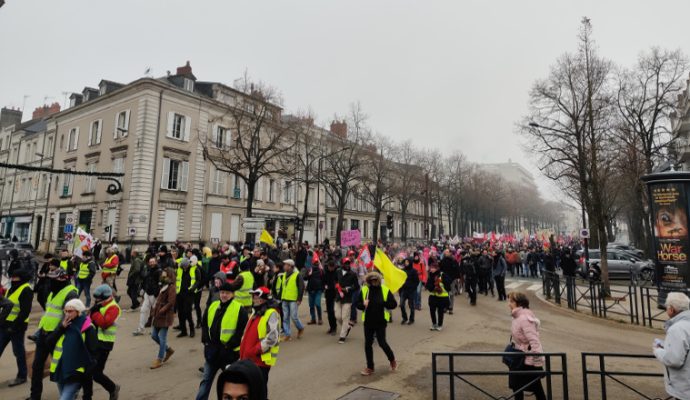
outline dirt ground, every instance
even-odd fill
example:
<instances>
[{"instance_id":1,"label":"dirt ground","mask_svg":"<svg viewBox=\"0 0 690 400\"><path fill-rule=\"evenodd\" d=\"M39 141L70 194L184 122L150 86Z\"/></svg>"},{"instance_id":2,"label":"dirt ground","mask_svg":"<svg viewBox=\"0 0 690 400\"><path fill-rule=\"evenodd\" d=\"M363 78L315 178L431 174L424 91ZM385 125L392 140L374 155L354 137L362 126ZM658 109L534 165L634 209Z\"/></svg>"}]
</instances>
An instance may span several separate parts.
<instances>
[{"instance_id":1,"label":"dirt ground","mask_svg":"<svg viewBox=\"0 0 690 400\"><path fill-rule=\"evenodd\" d=\"M307 326L304 338L281 345L278 363L270 373L269 398L281 400L314 399L336 399L361 385L399 393L403 399L432 399L431 352L482 351L502 351L509 340L511 319L507 304L489 296L480 296L477 307L470 307L465 296L455 298L455 315L447 315L443 331L431 332L427 306L417 314L415 325L401 327L399 310L393 313L394 320L388 329L388 340L399 362L398 372L391 372L383 352L375 345L376 374L364 378L358 373L365 365L361 323L356 326L345 344L337 344L337 338L326 334L327 326ZM168 342L177 352L162 368L155 370L148 369L157 351L155 343L147 336L132 337L140 313L124 312L121 317L117 341L105 372L122 387L120 399L194 399L201 377L198 367L203 366L203 353L199 335L195 338L176 338L172 330ZM542 323L541 336L545 351L566 353L568 362L569 398L574 399L584 398L580 352L599 352L651 354L653 338L663 338L663 332L573 313L538 300L534 294L540 290L540 281L525 282L513 281L512 289L529 292L533 310ZM6 386L16 373L15 361L9 345L0 359L0 400L24 399L29 393L29 383L12 388ZM606 364L608 368L659 373L663 370L654 360L635 359ZM488 359L455 359L455 368L506 371L499 357ZM495 396L508 395L507 376L469 379ZM662 378L642 378L628 381L653 397L664 395ZM487 398L478 391L455 379L456 399L474 399ZM607 381L609 398L623 399L635 397L613 381ZM56 385L45 378L43 399L58 399ZM589 377L590 398L600 398L598 377ZM449 398L448 376L439 379L439 398ZM561 398L562 379L553 377L554 398ZM36 304L29 331L33 330L40 316L40 307ZM95 385L95 399L107 399L107 393L99 386ZM307 322L308 308L305 301L300 308L302 321ZM129 298L122 296L122 308L130 307ZM446 368L447 362L439 362L440 368ZM124 279L117 283L124 289ZM594 360L587 365L595 368ZM33 349L29 341L27 350Z\"/></svg>"}]
</instances>

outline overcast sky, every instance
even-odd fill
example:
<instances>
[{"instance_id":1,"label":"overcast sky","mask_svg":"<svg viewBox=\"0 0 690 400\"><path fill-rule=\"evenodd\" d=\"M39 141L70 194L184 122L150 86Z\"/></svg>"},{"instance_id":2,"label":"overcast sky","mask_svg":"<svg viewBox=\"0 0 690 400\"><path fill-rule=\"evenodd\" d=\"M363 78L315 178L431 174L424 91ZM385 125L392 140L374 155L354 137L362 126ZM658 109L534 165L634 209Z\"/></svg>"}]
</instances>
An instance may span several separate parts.
<instances>
[{"instance_id":1,"label":"overcast sky","mask_svg":"<svg viewBox=\"0 0 690 400\"><path fill-rule=\"evenodd\" d=\"M80 92L84 86L96 86L102 78L125 83L140 78L149 66L154 76L161 76L189 60L198 79L230 84L247 70L253 78L280 88L288 112L310 108L324 127L335 114L344 115L352 102L360 101L374 130L400 140L411 139L421 147L436 147L447 153L460 150L475 162L518 161L534 173L544 198L561 198L532 164L536 158L523 152L514 125L526 111L528 90L536 79L546 77L550 66L561 53L574 50L581 16L590 16L601 54L621 65L632 65L640 52L654 45L690 52L690 1L680 1L427 1L338 1L330 0L232 1L124 0L112 1L76 0L8 0L0 10L0 105L21 107L25 100L25 120L44 101L65 103L65 92Z\"/></svg>"}]
</instances>

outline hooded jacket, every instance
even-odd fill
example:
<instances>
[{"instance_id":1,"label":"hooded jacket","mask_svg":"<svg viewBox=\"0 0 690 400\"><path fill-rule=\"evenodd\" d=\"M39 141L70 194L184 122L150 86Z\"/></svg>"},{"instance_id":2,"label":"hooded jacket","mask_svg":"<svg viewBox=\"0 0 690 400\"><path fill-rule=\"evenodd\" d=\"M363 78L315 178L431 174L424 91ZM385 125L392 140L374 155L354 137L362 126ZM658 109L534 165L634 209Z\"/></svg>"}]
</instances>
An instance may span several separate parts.
<instances>
[{"instance_id":1,"label":"hooded jacket","mask_svg":"<svg viewBox=\"0 0 690 400\"><path fill-rule=\"evenodd\" d=\"M516 348L526 353L542 353L543 351L539 334L540 321L535 316L533 312L529 309L518 307L512 310L512 323L511 328L512 340ZM536 367L543 366L544 361L542 357L525 357L525 365L536 366Z\"/></svg>"},{"instance_id":2,"label":"hooded jacket","mask_svg":"<svg viewBox=\"0 0 690 400\"><path fill-rule=\"evenodd\" d=\"M665 387L668 394L676 398L686 400L690 399L690 360L688 360L690 348L690 311L686 310L669 319L665 324L666 336L663 348L654 348L654 356L665 366Z\"/></svg>"},{"instance_id":3,"label":"hooded jacket","mask_svg":"<svg viewBox=\"0 0 690 400\"><path fill-rule=\"evenodd\" d=\"M238 380L246 381L249 388L249 400L266 400L267 396L266 389L266 385L261 370L254 363L249 360L240 360L228 366L226 370L220 374L217 383L217 399L223 399L223 389L226 382ZM230 379L233 374L236 379Z\"/></svg>"}]
</instances>

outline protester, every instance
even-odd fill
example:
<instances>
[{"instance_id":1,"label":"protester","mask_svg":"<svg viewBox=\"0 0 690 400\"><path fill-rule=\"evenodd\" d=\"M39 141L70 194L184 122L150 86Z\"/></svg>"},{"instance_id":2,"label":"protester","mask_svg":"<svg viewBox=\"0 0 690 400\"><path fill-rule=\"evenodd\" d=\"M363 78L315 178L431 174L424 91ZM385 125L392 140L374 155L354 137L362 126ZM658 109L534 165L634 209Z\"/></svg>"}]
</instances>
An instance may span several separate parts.
<instances>
[{"instance_id":1,"label":"protester","mask_svg":"<svg viewBox=\"0 0 690 400\"><path fill-rule=\"evenodd\" d=\"M295 263L289 259L284 261L284 272L279 276L276 284L281 301L283 320L283 328L284 336L283 341L290 341L292 338L290 326L292 321L298 330L297 337L300 339L304 332L304 327L299 318L298 312L298 308L302 301L304 290L304 282L300 277L299 272L295 270Z\"/></svg>"},{"instance_id":2,"label":"protester","mask_svg":"<svg viewBox=\"0 0 690 400\"><path fill-rule=\"evenodd\" d=\"M449 290L452 282L450 277L441 271L437 263L434 261L430 263L426 287L430 294L428 300L429 308L432 324L430 330L435 331L441 331L443 326L444 316L446 310L449 306Z\"/></svg>"},{"instance_id":3,"label":"protester","mask_svg":"<svg viewBox=\"0 0 690 400\"><path fill-rule=\"evenodd\" d=\"M131 263L126 282L127 286L127 293L131 300L131 304L130 311L135 311L141 305L139 301L139 293L140 293L146 266L143 259L140 256L137 250L133 249L131 252Z\"/></svg>"},{"instance_id":4,"label":"protester","mask_svg":"<svg viewBox=\"0 0 690 400\"><path fill-rule=\"evenodd\" d=\"M324 271L318 258L315 258L311 267L305 269L305 279L307 282L306 289L308 294L309 308L311 318L307 325L312 325L316 324L321 325L323 324L322 317L321 299L324 288Z\"/></svg>"},{"instance_id":5,"label":"protester","mask_svg":"<svg viewBox=\"0 0 690 400\"><path fill-rule=\"evenodd\" d=\"M664 341L655 340L653 352L658 361L662 363L664 367L665 386L667 394L678 399L690 399L690 362L688 356L690 349L690 300L687 295L679 292L672 292L667 295L665 304L667 314L669 318L665 324L666 337Z\"/></svg>"},{"instance_id":6,"label":"protester","mask_svg":"<svg viewBox=\"0 0 690 400\"><path fill-rule=\"evenodd\" d=\"M503 256L501 251L499 251L494 255L493 264L493 278L495 282L497 294L498 294L498 301L505 301L507 298L505 290L505 279L507 268L507 264L505 259Z\"/></svg>"},{"instance_id":7,"label":"protester","mask_svg":"<svg viewBox=\"0 0 690 400\"><path fill-rule=\"evenodd\" d=\"M419 279L419 283L417 288L417 292L415 302L415 306L417 310L421 310L421 301L422 287L426 284L427 280L427 270L425 265L421 261L421 257L419 252L415 252L413 256L413 268L417 271Z\"/></svg>"},{"instance_id":8,"label":"protester","mask_svg":"<svg viewBox=\"0 0 690 400\"><path fill-rule=\"evenodd\" d=\"M39 270L37 276L38 278L34 290L38 302L42 309L45 310L46 301L50 290L49 284L50 280L48 277L51 267L56 268L60 266L56 265L52 265L54 258L51 253L46 253L44 256L45 261Z\"/></svg>"},{"instance_id":9,"label":"protester","mask_svg":"<svg viewBox=\"0 0 690 400\"><path fill-rule=\"evenodd\" d=\"M154 341L159 345L159 349L157 357L149 368L154 369L160 368L173 354L174 350L167 345L167 336L169 328L174 322L175 313L174 310L176 298L175 288L172 284L174 273L171 268L164 268L160 274L160 282L161 286L152 311L152 331L151 336Z\"/></svg>"},{"instance_id":10,"label":"protester","mask_svg":"<svg viewBox=\"0 0 690 400\"><path fill-rule=\"evenodd\" d=\"M543 351L539 333L540 322L529 308L529 300L526 295L520 292L511 292L508 296L510 310L512 315L511 338L515 349L519 350L525 353L542 353ZM540 379L544 361L542 356L526 356L520 371L535 371L535 374L513 374L509 375L509 386L514 392L514 400L523 400L525 391L532 392L537 400L545 400L546 398Z\"/></svg>"},{"instance_id":11,"label":"protester","mask_svg":"<svg viewBox=\"0 0 690 400\"><path fill-rule=\"evenodd\" d=\"M14 380L7 385L11 387L26 383L28 374L26 360L24 340L24 335L27 329L29 319L29 315L32 307L33 295L29 282L30 278L29 272L22 269L15 269L10 276L11 278L11 285L4 299L10 303L10 307L9 312L6 317L0 319L0 357L1 357L8 343L12 342L12 349L17 365L17 374Z\"/></svg>"},{"instance_id":12,"label":"protester","mask_svg":"<svg viewBox=\"0 0 690 400\"><path fill-rule=\"evenodd\" d=\"M234 363L227 367L219 376L217 383L217 400L267 400L267 394L261 372L258 367L248 360L242 360Z\"/></svg>"},{"instance_id":13,"label":"protester","mask_svg":"<svg viewBox=\"0 0 690 400\"><path fill-rule=\"evenodd\" d=\"M361 371L361 375L366 376L373 374L375 370L373 355L373 342L375 338L387 357L392 371L397 370L397 362L393 352L386 340L386 331L387 325L390 320L390 310L397 308L397 303L394 296L386 286L381 283L381 275L376 272L371 272L366 275L365 279L366 285L362 287L360 300L357 304L358 308L363 311L362 315L362 319L364 327L365 345L366 368Z\"/></svg>"},{"instance_id":14,"label":"protester","mask_svg":"<svg viewBox=\"0 0 690 400\"><path fill-rule=\"evenodd\" d=\"M102 279L102 283L109 285L113 289L115 298L118 299L117 292L116 279L120 262L118 255L114 251L113 247L110 247L105 250L106 258L102 266L102 270L101 275Z\"/></svg>"},{"instance_id":15,"label":"protester","mask_svg":"<svg viewBox=\"0 0 690 400\"><path fill-rule=\"evenodd\" d=\"M177 296L176 301L176 306L178 314L178 325L174 329L181 331L176 337L184 337L188 336L193 338L195 335L195 326L192 315L192 309L194 302L194 294L197 289L197 285L202 284L200 277L197 273L197 266L191 264L189 259L183 258L179 263L175 277L176 277L175 291Z\"/></svg>"},{"instance_id":16,"label":"protester","mask_svg":"<svg viewBox=\"0 0 690 400\"><path fill-rule=\"evenodd\" d=\"M348 336L352 326L350 322L352 302L354 293L358 293L359 285L357 274L351 270L351 260L348 258L344 258L341 267L337 272L336 295L337 304L335 309L336 319L341 326L339 339L338 343L343 344Z\"/></svg>"},{"instance_id":17,"label":"protester","mask_svg":"<svg viewBox=\"0 0 690 400\"><path fill-rule=\"evenodd\" d=\"M160 279L161 269L158 262L155 257L151 256L147 262L147 266L142 272L143 277L142 286L144 294L143 295L143 301L140 310L139 323L137 328L133 333L134 336L139 336L144 334L145 327L150 324L151 311L155 304L160 288Z\"/></svg>"},{"instance_id":18,"label":"protester","mask_svg":"<svg viewBox=\"0 0 690 400\"><path fill-rule=\"evenodd\" d=\"M415 304L417 288L419 284L419 276L416 270L415 270L411 259L408 258L403 261L404 270L408 276L400 290L400 304L402 319L401 324L413 325L415 318ZM406 309L406 304L409 305L410 312L409 319Z\"/></svg>"},{"instance_id":19,"label":"protester","mask_svg":"<svg viewBox=\"0 0 690 400\"><path fill-rule=\"evenodd\" d=\"M109 394L110 400L117 400L119 395L120 386L114 383L104 372L110 352L113 350L118 328L117 321L121 315L121 309L113 297L113 292L110 286L103 284L96 288L93 294L95 305L90 311L89 315L97 331L97 335L99 346L97 352L93 355L95 359L95 366L93 372L93 380L101 385ZM91 398L92 392L92 382L88 381L84 386L84 393L86 398Z\"/></svg>"},{"instance_id":20,"label":"protester","mask_svg":"<svg viewBox=\"0 0 690 400\"><path fill-rule=\"evenodd\" d=\"M84 291L86 303L85 304L88 309L91 305L91 288L93 277L96 275L97 265L93 258L91 252L87 250L83 252L80 260L77 278L75 282L78 290L78 296Z\"/></svg>"},{"instance_id":21,"label":"protester","mask_svg":"<svg viewBox=\"0 0 690 400\"><path fill-rule=\"evenodd\" d=\"M327 267L324 273L324 289L326 308L327 317L329 325L329 330L326 332L330 335L335 335L337 328L337 320L335 314L335 304L337 293L336 289L337 279L337 269L335 261L336 260L330 259L327 262Z\"/></svg>"}]
</instances>

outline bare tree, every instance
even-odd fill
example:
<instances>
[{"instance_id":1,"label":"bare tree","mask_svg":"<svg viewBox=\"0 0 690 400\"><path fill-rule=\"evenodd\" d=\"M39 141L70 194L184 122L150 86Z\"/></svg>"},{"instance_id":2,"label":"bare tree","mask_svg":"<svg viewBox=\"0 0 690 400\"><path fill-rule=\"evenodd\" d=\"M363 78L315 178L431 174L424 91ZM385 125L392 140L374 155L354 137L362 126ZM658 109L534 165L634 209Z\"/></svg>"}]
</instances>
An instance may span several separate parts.
<instances>
[{"instance_id":1,"label":"bare tree","mask_svg":"<svg viewBox=\"0 0 690 400\"><path fill-rule=\"evenodd\" d=\"M394 170L392 161L393 153L393 145L387 137L380 135L373 137L369 144L365 146L364 155L364 173L362 174L361 191L364 200L374 208L373 239L375 244L378 240L380 220L382 211L390 204L393 198L392 186L394 178L392 177Z\"/></svg>"},{"instance_id":2,"label":"bare tree","mask_svg":"<svg viewBox=\"0 0 690 400\"><path fill-rule=\"evenodd\" d=\"M409 140L399 144L394 150L393 157L397 174L396 180L392 186L392 190L394 197L398 202L400 207L401 221L401 230L400 234L402 242L406 242L408 237L407 220L408 208L412 200L420 197L423 189L423 178L419 168L419 154L412 144Z\"/></svg>"}]
</instances>

